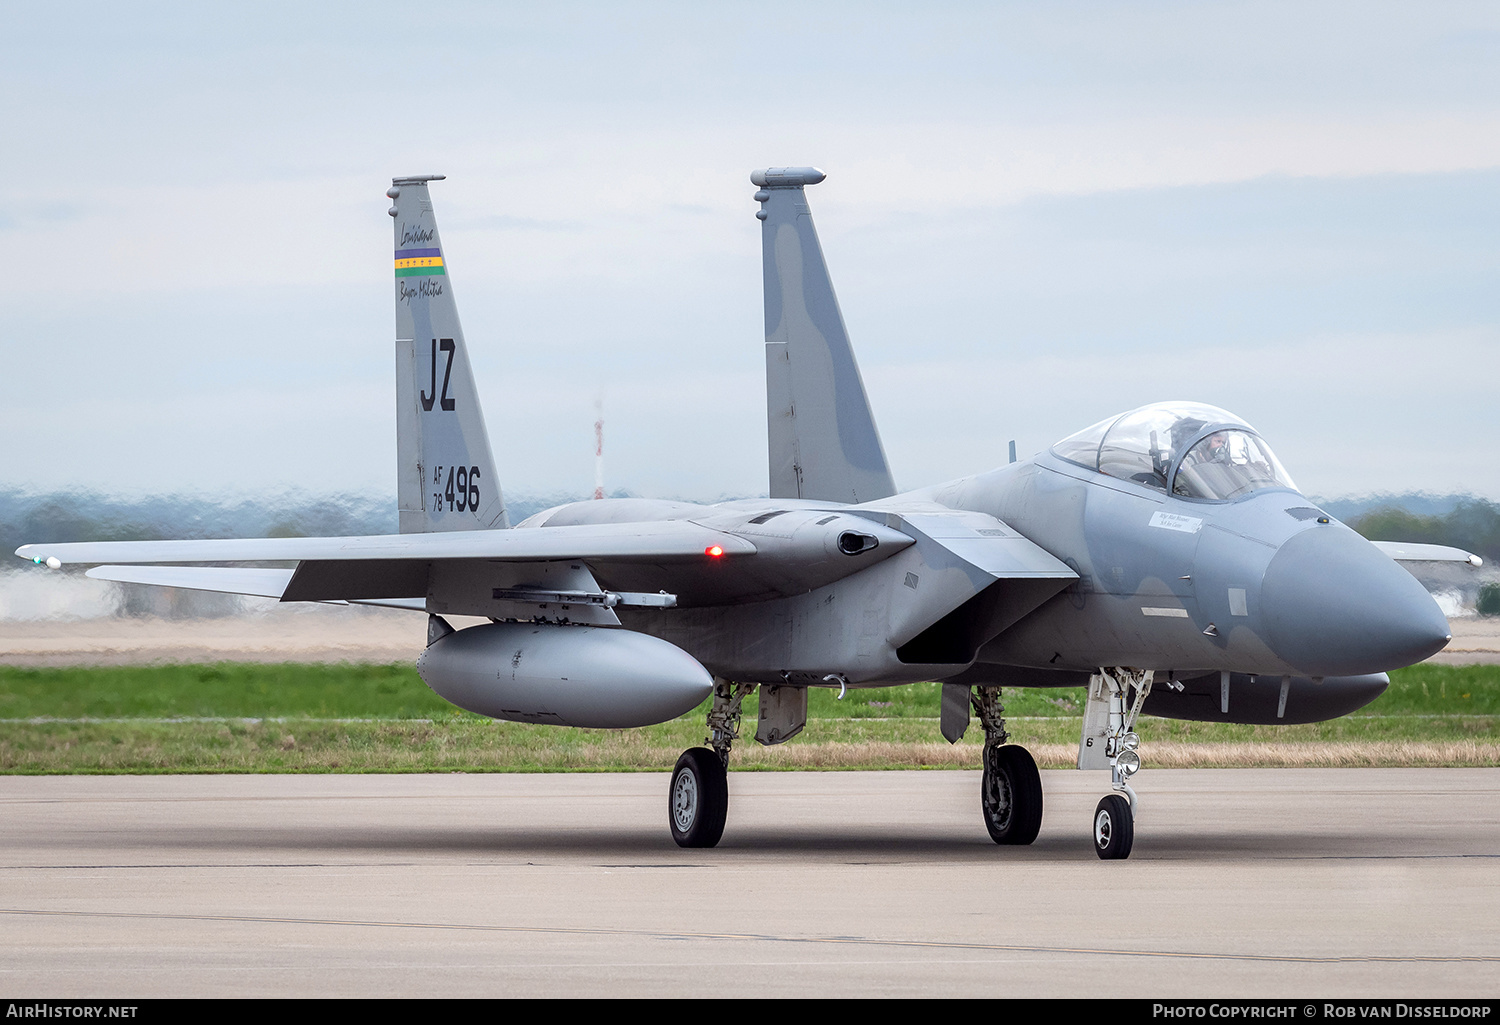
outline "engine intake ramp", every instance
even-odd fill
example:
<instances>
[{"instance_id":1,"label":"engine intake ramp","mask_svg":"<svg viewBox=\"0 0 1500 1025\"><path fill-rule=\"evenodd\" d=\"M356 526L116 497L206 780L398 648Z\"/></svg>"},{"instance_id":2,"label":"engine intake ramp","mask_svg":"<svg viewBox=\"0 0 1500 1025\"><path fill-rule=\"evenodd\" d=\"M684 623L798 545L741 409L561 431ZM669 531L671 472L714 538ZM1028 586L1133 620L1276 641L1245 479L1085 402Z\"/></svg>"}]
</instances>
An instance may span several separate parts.
<instances>
[{"instance_id":1,"label":"engine intake ramp","mask_svg":"<svg viewBox=\"0 0 1500 1025\"><path fill-rule=\"evenodd\" d=\"M893 598L890 639L901 662L908 664L966 664L973 661L980 646L1077 580L1077 573L999 519L980 513L935 507L933 511L865 514L916 539L921 568L908 574Z\"/></svg>"}]
</instances>

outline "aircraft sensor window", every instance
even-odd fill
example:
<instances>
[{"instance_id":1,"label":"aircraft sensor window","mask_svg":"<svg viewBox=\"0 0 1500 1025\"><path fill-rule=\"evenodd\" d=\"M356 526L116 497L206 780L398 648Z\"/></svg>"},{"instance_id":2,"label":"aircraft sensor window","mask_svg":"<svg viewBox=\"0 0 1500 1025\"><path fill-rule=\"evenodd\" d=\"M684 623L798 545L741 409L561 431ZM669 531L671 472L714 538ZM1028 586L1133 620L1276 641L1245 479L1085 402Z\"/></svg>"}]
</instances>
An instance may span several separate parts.
<instances>
[{"instance_id":1,"label":"aircraft sensor window","mask_svg":"<svg viewBox=\"0 0 1500 1025\"><path fill-rule=\"evenodd\" d=\"M1263 439L1246 431L1228 429L1212 433L1195 444L1187 453L1177 471L1172 492L1178 496L1213 499L1232 499L1256 490L1273 487L1296 488L1292 480Z\"/></svg>"}]
</instances>

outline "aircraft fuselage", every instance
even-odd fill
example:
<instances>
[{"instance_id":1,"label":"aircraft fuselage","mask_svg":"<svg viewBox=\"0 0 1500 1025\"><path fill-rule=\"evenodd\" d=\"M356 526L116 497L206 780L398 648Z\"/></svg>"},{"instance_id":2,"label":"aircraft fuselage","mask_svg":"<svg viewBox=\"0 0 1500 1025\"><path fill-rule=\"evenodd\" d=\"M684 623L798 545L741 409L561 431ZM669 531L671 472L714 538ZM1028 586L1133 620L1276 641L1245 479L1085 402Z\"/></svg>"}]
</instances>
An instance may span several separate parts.
<instances>
[{"instance_id":1,"label":"aircraft fuselage","mask_svg":"<svg viewBox=\"0 0 1500 1025\"><path fill-rule=\"evenodd\" d=\"M1406 570L1291 488L1260 490L1233 501L1190 500L1098 473L1047 453L999 469L859 506L771 498L708 506L629 500L581 502L544 512L521 526L686 517L759 542L800 514L842 513L841 519L968 512L999 520L1072 569L1078 579L1010 623L1003 602L973 600L960 638L937 638L913 651L914 628L932 606L922 603L924 589L941 587L953 568L940 564L944 553L918 543L839 580L799 592L726 605L695 601L689 588L679 609L621 612L625 625L666 639L688 651L718 677L755 682L822 683L834 673L853 687L981 675L985 666L1007 666L1011 683L1070 685L1100 665L1135 666L1189 678L1217 671L1298 679L1376 674L1423 659L1446 644L1448 627L1434 601ZM626 588L628 575L600 568L600 585ZM1028 582L1002 579L990 588L1014 592ZM749 521L785 511L760 525Z\"/></svg>"}]
</instances>

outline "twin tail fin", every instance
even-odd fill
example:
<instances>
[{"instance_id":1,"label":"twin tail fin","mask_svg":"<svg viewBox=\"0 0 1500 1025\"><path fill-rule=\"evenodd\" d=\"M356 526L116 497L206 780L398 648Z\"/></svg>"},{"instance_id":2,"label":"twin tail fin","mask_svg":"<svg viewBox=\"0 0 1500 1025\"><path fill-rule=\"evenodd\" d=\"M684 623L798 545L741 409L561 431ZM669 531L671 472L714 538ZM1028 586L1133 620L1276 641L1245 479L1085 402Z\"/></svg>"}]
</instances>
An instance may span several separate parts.
<instances>
[{"instance_id":1,"label":"twin tail fin","mask_svg":"<svg viewBox=\"0 0 1500 1025\"><path fill-rule=\"evenodd\" d=\"M393 201L396 336L397 458L399 530L408 533L502 528L511 526L493 459L454 297L453 286L434 216L427 183L444 176L414 176L395 179L387 194Z\"/></svg>"},{"instance_id":2,"label":"twin tail fin","mask_svg":"<svg viewBox=\"0 0 1500 1025\"><path fill-rule=\"evenodd\" d=\"M766 342L770 497L860 503L892 496L896 490L804 193L805 187L823 181L825 174L814 168L771 168L752 173L762 226ZM389 192L394 231L399 519L401 533L504 528L510 525L455 304L453 284L433 212L428 184L442 175L395 178Z\"/></svg>"},{"instance_id":3,"label":"twin tail fin","mask_svg":"<svg viewBox=\"0 0 1500 1025\"><path fill-rule=\"evenodd\" d=\"M768 168L751 173L762 226L766 342L770 497L861 503L892 496L896 491L803 189L825 179L823 171L809 168Z\"/></svg>"}]
</instances>

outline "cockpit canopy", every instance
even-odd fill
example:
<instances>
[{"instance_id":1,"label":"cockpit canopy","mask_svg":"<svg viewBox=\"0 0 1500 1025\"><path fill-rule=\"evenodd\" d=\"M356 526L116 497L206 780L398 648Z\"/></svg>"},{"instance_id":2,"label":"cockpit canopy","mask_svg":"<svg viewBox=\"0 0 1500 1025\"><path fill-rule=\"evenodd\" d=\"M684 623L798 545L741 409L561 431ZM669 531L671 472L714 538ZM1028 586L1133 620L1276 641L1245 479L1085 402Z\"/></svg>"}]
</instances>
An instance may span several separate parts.
<instances>
[{"instance_id":1,"label":"cockpit canopy","mask_svg":"<svg viewBox=\"0 0 1500 1025\"><path fill-rule=\"evenodd\" d=\"M1121 479L1129 480L1183 497L1222 500L1233 499L1262 488L1297 488L1264 440L1246 423L1223 409L1198 403L1168 402L1145 406L1098 423L1057 443L1052 450L1056 456Z\"/></svg>"}]
</instances>

